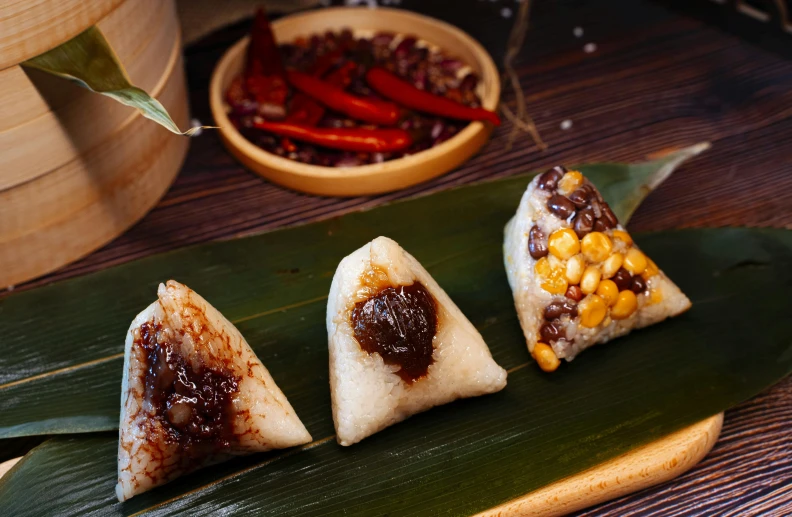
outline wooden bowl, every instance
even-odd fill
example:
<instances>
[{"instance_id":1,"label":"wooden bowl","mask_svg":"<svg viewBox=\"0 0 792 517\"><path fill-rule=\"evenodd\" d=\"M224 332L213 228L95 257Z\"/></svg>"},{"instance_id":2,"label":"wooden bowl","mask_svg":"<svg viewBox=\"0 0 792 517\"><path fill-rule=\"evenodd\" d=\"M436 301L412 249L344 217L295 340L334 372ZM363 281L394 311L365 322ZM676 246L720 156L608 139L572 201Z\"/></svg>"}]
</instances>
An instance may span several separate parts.
<instances>
[{"instance_id":1,"label":"wooden bowl","mask_svg":"<svg viewBox=\"0 0 792 517\"><path fill-rule=\"evenodd\" d=\"M480 122L472 122L452 138L429 149L413 155L380 163L344 168L328 167L306 164L278 156L263 150L246 139L237 131L227 116L224 94L232 79L241 73L249 38L244 38L228 50L215 68L210 85L210 106L224 144L233 155L247 167L275 183L307 193L336 196L352 196L382 193L407 187L441 175L456 167L478 151L489 138L493 126ZM500 95L500 84L497 69L490 56L479 43L462 31L453 26L435 19L396 9L382 8L327 8L289 16L271 23L277 42L289 42L301 36L346 28L369 31L387 31L413 35L441 48L466 63L481 78L478 91L484 108L496 110Z\"/></svg>"}]
</instances>

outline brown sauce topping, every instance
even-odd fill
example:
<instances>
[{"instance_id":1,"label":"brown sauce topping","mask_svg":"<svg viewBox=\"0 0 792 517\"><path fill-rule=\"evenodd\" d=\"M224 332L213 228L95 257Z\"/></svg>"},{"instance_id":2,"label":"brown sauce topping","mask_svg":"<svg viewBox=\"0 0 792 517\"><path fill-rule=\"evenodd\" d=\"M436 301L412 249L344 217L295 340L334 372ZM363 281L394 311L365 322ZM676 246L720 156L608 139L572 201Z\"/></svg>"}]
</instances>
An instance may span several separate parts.
<instances>
[{"instance_id":1,"label":"brown sauce topping","mask_svg":"<svg viewBox=\"0 0 792 517\"><path fill-rule=\"evenodd\" d=\"M159 324L145 323L139 329L139 338L136 343L145 353L146 369L144 374L145 400L149 402L162 426L169 441L179 443L183 452L188 456L201 456L211 452L229 448L234 436L233 396L238 392L240 379L224 368L213 368L203 364L197 370L175 351L173 344L162 340L162 328Z\"/></svg>"},{"instance_id":2,"label":"brown sauce topping","mask_svg":"<svg viewBox=\"0 0 792 517\"><path fill-rule=\"evenodd\" d=\"M410 285L384 288L376 295L356 304L351 317L354 334L362 349L370 354L377 352L388 365L398 365L401 369L396 373L406 382L411 383L426 375L429 367L433 362L433 340L438 328L437 304L434 298L420 282Z\"/></svg>"}]
</instances>

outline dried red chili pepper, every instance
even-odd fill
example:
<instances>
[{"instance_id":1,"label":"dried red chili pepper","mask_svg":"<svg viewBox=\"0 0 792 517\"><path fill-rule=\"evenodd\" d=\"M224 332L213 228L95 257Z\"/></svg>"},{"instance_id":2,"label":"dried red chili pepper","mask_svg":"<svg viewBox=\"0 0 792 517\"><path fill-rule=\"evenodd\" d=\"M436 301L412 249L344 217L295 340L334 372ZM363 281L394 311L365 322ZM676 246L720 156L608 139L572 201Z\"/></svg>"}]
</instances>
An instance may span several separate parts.
<instances>
[{"instance_id":1,"label":"dried red chili pepper","mask_svg":"<svg viewBox=\"0 0 792 517\"><path fill-rule=\"evenodd\" d=\"M325 112L324 107L312 98L302 92L297 92L292 98L290 110L289 114L286 119L286 122L310 125L316 125L321 119ZM328 83L341 88L346 88L352 82L352 72L357 69L357 63L348 61L326 76L325 81Z\"/></svg>"},{"instance_id":2,"label":"dried red chili pepper","mask_svg":"<svg viewBox=\"0 0 792 517\"><path fill-rule=\"evenodd\" d=\"M287 71L287 78L294 87L312 97L333 110L343 113L355 119L379 125L393 125L398 122L400 114L399 106L389 102L361 98L346 92L341 88L306 74L293 71Z\"/></svg>"},{"instance_id":3,"label":"dried red chili pepper","mask_svg":"<svg viewBox=\"0 0 792 517\"><path fill-rule=\"evenodd\" d=\"M247 50L245 72L245 83L246 91L255 98L264 113L275 118L282 118L285 114L285 104L288 93L288 89L285 77L285 69L282 62L279 50L274 38L269 22L263 9L259 9L256 14L251 32L251 39Z\"/></svg>"},{"instance_id":4,"label":"dried red chili pepper","mask_svg":"<svg viewBox=\"0 0 792 517\"><path fill-rule=\"evenodd\" d=\"M259 8L256 13L251 32L250 43L247 50L245 76L249 77L268 76L277 75L283 77L285 72L280 53L265 12L263 8Z\"/></svg>"},{"instance_id":5,"label":"dried red chili pepper","mask_svg":"<svg viewBox=\"0 0 792 517\"><path fill-rule=\"evenodd\" d=\"M382 68L374 67L369 70L366 75L366 81L373 89L383 96L396 102L403 106L414 110L450 118L465 120L486 120L495 125L500 125L500 119L496 113L482 108L473 108L444 97L421 90L390 72Z\"/></svg>"},{"instance_id":6,"label":"dried red chili pepper","mask_svg":"<svg viewBox=\"0 0 792 517\"><path fill-rule=\"evenodd\" d=\"M412 138L407 131L399 129L320 128L299 124L294 124L264 121L255 121L254 127L277 135L307 142L330 148L358 152L390 152L404 150L412 144Z\"/></svg>"}]
</instances>

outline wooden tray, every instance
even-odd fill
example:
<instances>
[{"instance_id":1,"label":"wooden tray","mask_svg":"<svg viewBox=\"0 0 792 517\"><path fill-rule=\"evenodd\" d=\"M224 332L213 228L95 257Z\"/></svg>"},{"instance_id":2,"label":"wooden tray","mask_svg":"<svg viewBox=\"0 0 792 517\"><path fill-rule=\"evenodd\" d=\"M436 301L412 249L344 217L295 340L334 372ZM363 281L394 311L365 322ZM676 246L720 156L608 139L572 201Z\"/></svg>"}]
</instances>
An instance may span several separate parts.
<instances>
[{"instance_id":1,"label":"wooden tray","mask_svg":"<svg viewBox=\"0 0 792 517\"><path fill-rule=\"evenodd\" d=\"M723 412L712 417L576 475L548 486L519 498L478 514L474 517L495 517L518 516L546 517L563 515L655 485L662 483L682 474L701 461L716 443L723 423ZM16 458L0 464L0 477L6 474L21 458Z\"/></svg>"}]
</instances>

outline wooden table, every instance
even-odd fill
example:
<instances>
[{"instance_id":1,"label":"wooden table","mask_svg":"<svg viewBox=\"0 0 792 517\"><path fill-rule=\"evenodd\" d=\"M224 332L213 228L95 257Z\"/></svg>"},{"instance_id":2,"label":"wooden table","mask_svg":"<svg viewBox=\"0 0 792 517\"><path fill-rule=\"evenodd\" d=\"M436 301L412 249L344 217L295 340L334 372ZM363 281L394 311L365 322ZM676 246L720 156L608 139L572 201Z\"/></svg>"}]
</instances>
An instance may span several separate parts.
<instances>
[{"instance_id":1,"label":"wooden table","mask_svg":"<svg viewBox=\"0 0 792 517\"><path fill-rule=\"evenodd\" d=\"M529 109L550 149L538 153L527 136L520 137L513 149L504 148L511 125L505 124L478 156L454 172L423 185L384 196L343 199L313 197L281 189L244 170L221 146L217 133L208 130L194 140L184 169L168 194L149 215L126 234L90 256L45 278L16 287L26 289L190 244L248 235L274 228L321 219L456 185L564 164L601 161L635 161L652 152L707 140L714 148L682 168L644 202L629 225L636 232L673 228L738 225L789 227L792 223L792 60L698 20L646 1L590 2L553 0L536 2L531 30L517 64ZM580 515L669 515L723 512L730 515L788 515L792 510L792 378L727 413L722 436L712 453L698 467L670 483L587 510ZM239 25L212 35L186 50L193 116L209 124L207 82L215 63L224 50L247 30ZM584 43L596 43L595 52L584 52ZM574 27L584 28L583 38L573 36ZM514 106L514 95L508 92L503 101ZM571 128L562 129L562 121L571 121Z\"/></svg>"}]
</instances>

